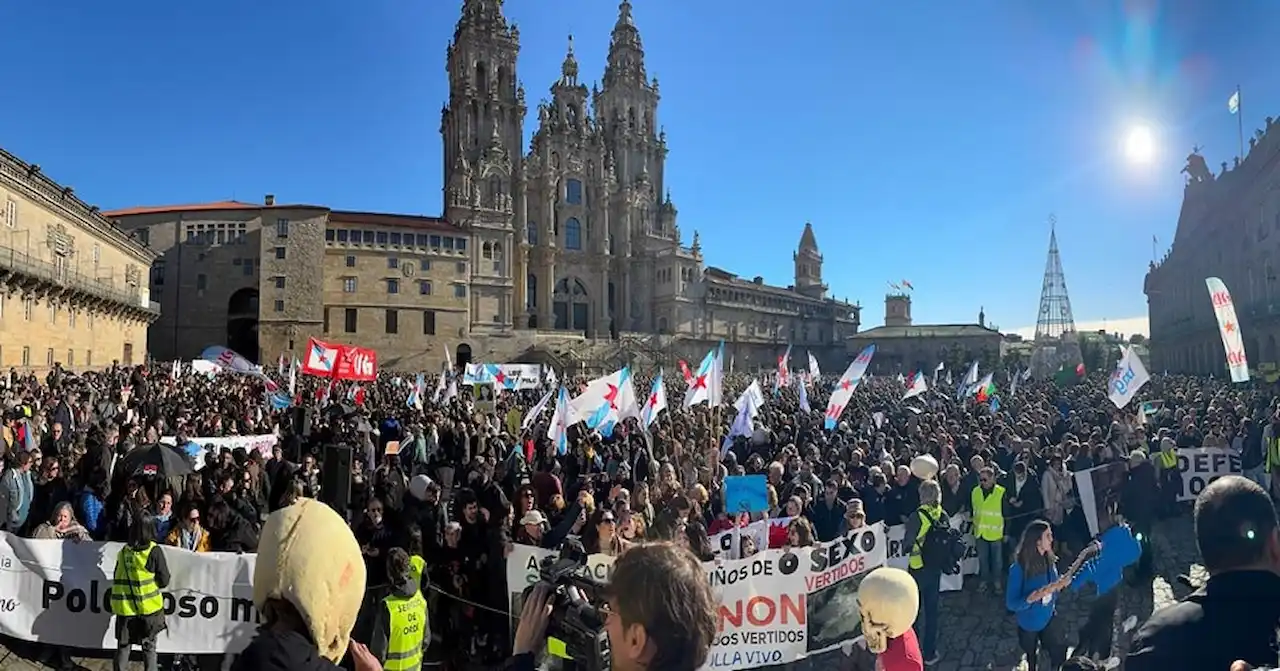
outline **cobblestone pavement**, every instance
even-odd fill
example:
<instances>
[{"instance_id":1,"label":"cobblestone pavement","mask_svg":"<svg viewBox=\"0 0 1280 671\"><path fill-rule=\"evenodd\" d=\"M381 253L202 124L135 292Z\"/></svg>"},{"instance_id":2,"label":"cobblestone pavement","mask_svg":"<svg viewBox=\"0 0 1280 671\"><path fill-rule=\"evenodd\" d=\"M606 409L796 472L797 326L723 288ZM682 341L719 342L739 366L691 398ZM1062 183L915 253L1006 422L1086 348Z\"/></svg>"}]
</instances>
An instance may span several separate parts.
<instances>
[{"instance_id":1,"label":"cobblestone pavement","mask_svg":"<svg viewBox=\"0 0 1280 671\"><path fill-rule=\"evenodd\" d=\"M934 669L938 671L1021 671L1026 667L1016 639L1016 626L1011 615L1005 610L1002 597L979 593L970 585L964 591L943 594L941 604L941 630L939 644L942 660ZM1116 620L1116 655L1122 657L1136 628L1125 632L1122 625L1132 615L1141 623L1155 609L1185 596L1190 590L1176 581L1176 575L1187 574L1196 582L1208 578L1198 563L1190 515L1184 515L1161 523L1153 531L1157 576L1151 585L1140 588L1124 587ZM21 642L0 638L0 671L49 668L35 661L37 654ZM1058 617L1062 618L1069 644L1074 645L1076 635L1085 618L1090 597L1067 592L1060 600ZM107 671L111 668L111 660L74 657L82 670ZM812 660L813 668L840 668L842 659ZM141 669L141 664L135 661L134 666Z\"/></svg>"}]
</instances>

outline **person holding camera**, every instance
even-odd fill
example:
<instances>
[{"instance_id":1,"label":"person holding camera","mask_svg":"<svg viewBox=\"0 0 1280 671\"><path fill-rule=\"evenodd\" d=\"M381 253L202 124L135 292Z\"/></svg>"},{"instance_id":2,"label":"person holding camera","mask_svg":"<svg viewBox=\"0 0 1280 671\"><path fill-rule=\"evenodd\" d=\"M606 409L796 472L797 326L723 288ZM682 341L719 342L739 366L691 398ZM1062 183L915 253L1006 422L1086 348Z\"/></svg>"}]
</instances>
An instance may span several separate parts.
<instances>
[{"instance_id":1,"label":"person holding camera","mask_svg":"<svg viewBox=\"0 0 1280 671\"><path fill-rule=\"evenodd\" d=\"M662 542L633 546L617 558L608 588L606 603L598 605L606 614L606 628L610 645L612 671L639 671L651 669L694 670L706 663L716 630L716 602L700 562L690 552L671 543ZM548 625L552 617L552 592L546 585L538 585L525 601L515 636L512 659L505 668L515 671L534 671L536 654L546 648Z\"/></svg>"},{"instance_id":2,"label":"person holding camera","mask_svg":"<svg viewBox=\"0 0 1280 671\"><path fill-rule=\"evenodd\" d=\"M1198 496L1193 510L1196 542L1210 579L1184 600L1155 611L1134 637L1125 664L1127 671L1168 671L1273 667L1277 661L1277 628L1280 624L1280 540L1276 513L1267 492L1253 480L1234 475L1222 477L1208 485Z\"/></svg>"}]
</instances>

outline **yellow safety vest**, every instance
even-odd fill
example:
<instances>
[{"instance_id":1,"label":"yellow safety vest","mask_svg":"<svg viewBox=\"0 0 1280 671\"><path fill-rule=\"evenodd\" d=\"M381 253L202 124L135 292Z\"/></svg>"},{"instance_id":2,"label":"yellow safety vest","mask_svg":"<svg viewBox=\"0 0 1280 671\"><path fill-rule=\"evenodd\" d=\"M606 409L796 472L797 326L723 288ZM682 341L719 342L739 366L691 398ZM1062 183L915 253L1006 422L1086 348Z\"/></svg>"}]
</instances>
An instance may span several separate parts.
<instances>
[{"instance_id":1,"label":"yellow safety vest","mask_svg":"<svg viewBox=\"0 0 1280 671\"><path fill-rule=\"evenodd\" d=\"M548 637L547 648L548 655L564 659L572 659L567 652L567 645L563 640L553 637Z\"/></svg>"},{"instance_id":2,"label":"yellow safety vest","mask_svg":"<svg viewBox=\"0 0 1280 671\"><path fill-rule=\"evenodd\" d=\"M425 561L421 556L414 555L410 557L410 578L418 589L421 589L421 580L425 565Z\"/></svg>"},{"instance_id":3,"label":"yellow safety vest","mask_svg":"<svg viewBox=\"0 0 1280 671\"><path fill-rule=\"evenodd\" d=\"M146 616L161 612L164 608L163 596L155 580L155 575L145 568L151 552L157 547L153 541L143 550L137 551L126 545L119 553L114 571L110 598L111 610L115 615L122 617Z\"/></svg>"},{"instance_id":4,"label":"yellow safety vest","mask_svg":"<svg viewBox=\"0 0 1280 671\"><path fill-rule=\"evenodd\" d=\"M421 668L422 662L424 641L429 641L429 625L426 601L418 590L412 597L389 596L384 599L390 618L390 629L386 656L383 667L386 671L416 671Z\"/></svg>"},{"instance_id":5,"label":"yellow safety vest","mask_svg":"<svg viewBox=\"0 0 1280 671\"><path fill-rule=\"evenodd\" d=\"M1264 468L1265 472L1270 473L1278 466L1280 466L1280 437L1273 437L1267 445L1267 451L1266 458L1264 462Z\"/></svg>"},{"instance_id":6,"label":"yellow safety vest","mask_svg":"<svg viewBox=\"0 0 1280 671\"><path fill-rule=\"evenodd\" d=\"M990 492L984 495L981 485L975 487L972 493L973 525L973 531L975 538L991 542L1002 541L1004 534L1004 519L1002 507L1003 499L1006 491L1003 486L996 484Z\"/></svg>"},{"instance_id":7,"label":"yellow safety vest","mask_svg":"<svg viewBox=\"0 0 1280 671\"><path fill-rule=\"evenodd\" d=\"M1175 469L1178 463L1176 451L1169 450L1171 451L1161 451L1159 454L1160 463L1163 468L1167 470Z\"/></svg>"},{"instance_id":8,"label":"yellow safety vest","mask_svg":"<svg viewBox=\"0 0 1280 671\"><path fill-rule=\"evenodd\" d=\"M940 505L933 505L927 506L921 505L916 512L921 521L919 530L916 537L913 541L910 551L908 564L910 569L923 569L922 542L932 525L932 520L942 521L944 512Z\"/></svg>"}]
</instances>

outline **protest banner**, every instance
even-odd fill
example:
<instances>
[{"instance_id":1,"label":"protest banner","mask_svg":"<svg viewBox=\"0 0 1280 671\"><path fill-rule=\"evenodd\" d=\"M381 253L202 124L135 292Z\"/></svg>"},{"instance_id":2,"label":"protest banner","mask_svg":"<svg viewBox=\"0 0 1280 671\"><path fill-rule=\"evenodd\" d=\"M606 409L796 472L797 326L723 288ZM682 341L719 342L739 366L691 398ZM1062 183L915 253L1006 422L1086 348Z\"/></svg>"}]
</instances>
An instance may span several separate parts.
<instances>
[{"instance_id":1,"label":"protest banner","mask_svg":"<svg viewBox=\"0 0 1280 671\"><path fill-rule=\"evenodd\" d=\"M753 547L757 550L781 548L785 543L787 527L794 517L784 517L760 520L741 527L710 535L711 546L723 559L739 559L743 538L750 538Z\"/></svg>"},{"instance_id":2,"label":"protest banner","mask_svg":"<svg viewBox=\"0 0 1280 671\"><path fill-rule=\"evenodd\" d=\"M1182 486L1178 496L1178 501L1194 501L1208 484L1225 475L1241 475L1243 471L1240 455L1234 450L1227 448L1178 448L1177 453Z\"/></svg>"},{"instance_id":3,"label":"protest banner","mask_svg":"<svg viewBox=\"0 0 1280 671\"><path fill-rule=\"evenodd\" d=\"M1074 473L1076 489L1091 534L1096 535L1101 532L1100 521L1108 519L1108 514L1111 509L1118 507L1125 482L1127 481L1128 467L1127 461L1116 461Z\"/></svg>"},{"instance_id":4,"label":"protest banner","mask_svg":"<svg viewBox=\"0 0 1280 671\"><path fill-rule=\"evenodd\" d=\"M862 635L856 596L862 575L885 563L887 546L884 526L878 524L858 529L832 542L804 548L768 550L744 559L704 562L706 574L718 601L717 632L705 669L744 669L787 663L852 643ZM555 551L517 544L508 557L506 565L513 612L520 612L523 588L537 582L540 562ZM615 559L601 555L588 557L588 572L602 580L607 580Z\"/></svg>"},{"instance_id":5,"label":"protest banner","mask_svg":"<svg viewBox=\"0 0 1280 671\"><path fill-rule=\"evenodd\" d=\"M191 455L194 461L196 470L203 468L207 455L211 454L215 455L224 448L231 449L242 448L251 453L257 451L266 459L271 459L274 448L278 441L278 436L274 434L257 434L259 435L215 437L194 437L188 438L189 442L201 446L202 450L195 454ZM177 447L177 436L166 436L159 439L159 443Z\"/></svg>"},{"instance_id":6,"label":"protest banner","mask_svg":"<svg viewBox=\"0 0 1280 671\"><path fill-rule=\"evenodd\" d=\"M5 532L0 549L0 634L28 641L79 648L115 650L116 644L108 597L116 559L123 544L23 539ZM162 548L171 574L170 586L163 590L168 629L157 638L160 653L217 654L241 651L257 632L258 614L254 606L252 583L256 554L195 553L171 547Z\"/></svg>"},{"instance_id":7,"label":"protest banner","mask_svg":"<svg viewBox=\"0 0 1280 671\"><path fill-rule=\"evenodd\" d=\"M966 554L961 563L961 571L954 575L943 575L941 579L941 591L960 591L963 587L963 576L968 575L977 575L979 566L975 539L972 534L972 524L969 514L961 513L950 517L950 526L960 531L966 547ZM887 527L887 565L895 568L908 569L910 545L904 542L905 524Z\"/></svg>"},{"instance_id":8,"label":"protest banner","mask_svg":"<svg viewBox=\"0 0 1280 671\"><path fill-rule=\"evenodd\" d=\"M473 363L466 366L464 370L463 385L474 385L500 384L504 390L538 389L542 387L543 379L543 368L541 364L531 364L513 363L495 364Z\"/></svg>"}]
</instances>

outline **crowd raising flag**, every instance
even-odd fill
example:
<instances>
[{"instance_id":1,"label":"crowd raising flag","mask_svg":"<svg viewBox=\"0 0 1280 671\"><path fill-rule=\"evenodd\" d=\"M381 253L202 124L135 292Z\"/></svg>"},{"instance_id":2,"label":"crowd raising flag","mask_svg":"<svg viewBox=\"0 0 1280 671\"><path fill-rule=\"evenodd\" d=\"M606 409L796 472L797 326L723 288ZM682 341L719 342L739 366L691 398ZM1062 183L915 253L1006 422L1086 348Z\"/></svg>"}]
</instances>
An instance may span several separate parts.
<instances>
[{"instance_id":1,"label":"crowd raising flag","mask_svg":"<svg viewBox=\"0 0 1280 671\"><path fill-rule=\"evenodd\" d=\"M639 407L636 397L629 367L625 367L616 372L589 382L585 390L572 401L571 423L582 421L591 429L599 432L604 437L610 437L615 426L628 418L639 416Z\"/></svg>"},{"instance_id":2,"label":"crowd raising flag","mask_svg":"<svg viewBox=\"0 0 1280 671\"><path fill-rule=\"evenodd\" d=\"M548 404L555 390L553 389L547 391L537 403L526 414L522 420L520 427L521 432L528 430L537 419Z\"/></svg>"},{"instance_id":3,"label":"crowd raising flag","mask_svg":"<svg viewBox=\"0 0 1280 671\"><path fill-rule=\"evenodd\" d=\"M773 392L775 396L779 393L781 389L789 384L789 361L792 349L792 346L789 344L784 354L778 358L777 371L777 375L774 382Z\"/></svg>"},{"instance_id":4,"label":"crowd raising flag","mask_svg":"<svg viewBox=\"0 0 1280 671\"><path fill-rule=\"evenodd\" d=\"M713 408L720 406L722 395L722 366L724 345L722 341L717 348L709 351L702 361L693 377L683 403L684 409L705 402Z\"/></svg>"},{"instance_id":5,"label":"crowd raising flag","mask_svg":"<svg viewBox=\"0 0 1280 671\"><path fill-rule=\"evenodd\" d=\"M818 361L814 355L810 352L808 355L808 362L809 374L815 380L821 377L821 371L819 367Z\"/></svg>"},{"instance_id":6,"label":"crowd raising flag","mask_svg":"<svg viewBox=\"0 0 1280 671\"><path fill-rule=\"evenodd\" d=\"M866 347L850 365L837 383L831 394L824 419L824 427L828 430L834 430L839 423L839 419L866 371L875 353L875 344Z\"/></svg>"},{"instance_id":7,"label":"crowd raising flag","mask_svg":"<svg viewBox=\"0 0 1280 671\"><path fill-rule=\"evenodd\" d=\"M807 393L807 388L805 382L798 376L796 376L796 385L798 393L800 410L806 413L811 413L811 408L809 404Z\"/></svg>"},{"instance_id":8,"label":"crowd raising flag","mask_svg":"<svg viewBox=\"0 0 1280 671\"><path fill-rule=\"evenodd\" d=\"M1130 347L1122 347L1123 355L1120 360L1108 383L1108 397L1118 409L1123 409L1150 379L1148 372L1137 353Z\"/></svg>"},{"instance_id":9,"label":"crowd raising flag","mask_svg":"<svg viewBox=\"0 0 1280 671\"><path fill-rule=\"evenodd\" d=\"M759 410L754 396L744 393L739 402L737 415L722 443L721 456L727 454L733 443L735 437L749 438L754 434L753 418ZM758 385L753 382L758 392Z\"/></svg>"},{"instance_id":10,"label":"crowd raising flag","mask_svg":"<svg viewBox=\"0 0 1280 671\"><path fill-rule=\"evenodd\" d=\"M970 393L976 396L977 402L986 402L996 393L996 387L993 380L993 373L988 373L985 377L972 388Z\"/></svg>"},{"instance_id":11,"label":"crowd raising flag","mask_svg":"<svg viewBox=\"0 0 1280 671\"><path fill-rule=\"evenodd\" d=\"M927 392L928 387L922 372L916 371L910 380L903 398L904 401Z\"/></svg>"},{"instance_id":12,"label":"crowd raising flag","mask_svg":"<svg viewBox=\"0 0 1280 671\"><path fill-rule=\"evenodd\" d=\"M753 380L751 384L746 388L735 403L733 407L740 412L744 407L749 408L750 419L754 419L765 402L764 396L759 384L758 380Z\"/></svg>"},{"instance_id":13,"label":"crowd raising flag","mask_svg":"<svg viewBox=\"0 0 1280 671\"><path fill-rule=\"evenodd\" d=\"M973 394L974 390L974 385L978 384L978 374L979 362L975 360L971 364L968 371L957 389L957 398Z\"/></svg>"},{"instance_id":14,"label":"crowd raising flag","mask_svg":"<svg viewBox=\"0 0 1280 671\"><path fill-rule=\"evenodd\" d=\"M661 412L667 408L667 402L665 388L663 381L663 372L660 368L659 374L653 382L648 396L641 411L641 425L644 430L648 431Z\"/></svg>"},{"instance_id":15,"label":"crowd raising flag","mask_svg":"<svg viewBox=\"0 0 1280 671\"><path fill-rule=\"evenodd\" d=\"M558 455L566 455L568 446L567 435L568 426L571 426L570 415L571 409L567 389L562 385L558 390L556 404L553 410L551 423L548 428L548 439L554 445Z\"/></svg>"},{"instance_id":16,"label":"crowd raising flag","mask_svg":"<svg viewBox=\"0 0 1280 671\"><path fill-rule=\"evenodd\" d=\"M930 387L937 387L938 378L938 374L945 369L945 363L939 362L933 372L931 384Z\"/></svg>"}]
</instances>

